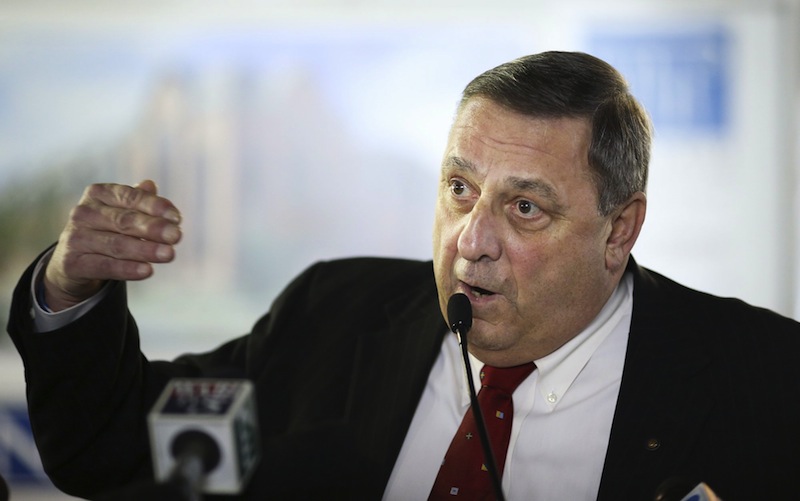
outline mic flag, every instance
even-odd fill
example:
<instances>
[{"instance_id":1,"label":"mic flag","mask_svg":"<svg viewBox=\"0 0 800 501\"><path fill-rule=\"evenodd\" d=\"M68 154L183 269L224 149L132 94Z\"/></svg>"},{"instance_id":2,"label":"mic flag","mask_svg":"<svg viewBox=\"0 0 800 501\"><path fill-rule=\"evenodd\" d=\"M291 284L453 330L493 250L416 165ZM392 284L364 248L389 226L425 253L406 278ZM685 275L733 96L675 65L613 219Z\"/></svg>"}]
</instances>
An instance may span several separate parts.
<instances>
[{"instance_id":1,"label":"mic flag","mask_svg":"<svg viewBox=\"0 0 800 501\"><path fill-rule=\"evenodd\" d=\"M702 482L697 485L687 494L680 501L723 501L704 483Z\"/></svg>"},{"instance_id":2,"label":"mic flag","mask_svg":"<svg viewBox=\"0 0 800 501\"><path fill-rule=\"evenodd\" d=\"M238 379L173 379L168 383L148 416L151 446L156 480L162 482L176 476L194 477L195 473L181 471L187 459L193 459L202 469L199 490L209 494L236 494L241 492L254 470L260 456L260 445L253 387L250 381ZM186 478L190 485L194 483L193 478Z\"/></svg>"}]
</instances>

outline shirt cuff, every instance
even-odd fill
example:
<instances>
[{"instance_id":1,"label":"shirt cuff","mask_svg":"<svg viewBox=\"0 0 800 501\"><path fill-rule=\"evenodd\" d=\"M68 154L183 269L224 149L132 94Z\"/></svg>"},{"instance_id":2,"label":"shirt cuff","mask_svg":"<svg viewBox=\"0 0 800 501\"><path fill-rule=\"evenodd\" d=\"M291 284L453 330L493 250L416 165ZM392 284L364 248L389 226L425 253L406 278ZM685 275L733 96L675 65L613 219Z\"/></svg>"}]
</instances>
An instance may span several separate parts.
<instances>
[{"instance_id":1,"label":"shirt cuff","mask_svg":"<svg viewBox=\"0 0 800 501\"><path fill-rule=\"evenodd\" d=\"M39 260L34 271L30 290L32 302L31 314L34 324L34 329L36 333L42 333L56 330L65 326L78 319L87 313L107 295L110 288L110 282L107 283L98 293L82 302L65 309L58 312L51 312L44 308L37 299L37 288L42 286L43 272L52 255L53 251L52 249Z\"/></svg>"}]
</instances>

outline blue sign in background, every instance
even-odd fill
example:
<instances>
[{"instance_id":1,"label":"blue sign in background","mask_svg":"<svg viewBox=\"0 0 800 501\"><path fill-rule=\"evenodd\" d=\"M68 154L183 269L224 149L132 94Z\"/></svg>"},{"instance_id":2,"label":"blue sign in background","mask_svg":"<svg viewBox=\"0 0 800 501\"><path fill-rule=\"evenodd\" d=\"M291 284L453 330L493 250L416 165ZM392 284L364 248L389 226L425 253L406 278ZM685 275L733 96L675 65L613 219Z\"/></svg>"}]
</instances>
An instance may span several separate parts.
<instances>
[{"instance_id":1,"label":"blue sign in background","mask_svg":"<svg viewBox=\"0 0 800 501\"><path fill-rule=\"evenodd\" d=\"M687 27L676 26L673 31L655 30L649 32L638 26L628 30L616 28L612 31L594 30L588 37L589 52L613 64L626 77L633 93L643 104L648 111L658 132L703 133L718 134L725 133L730 120L730 52L730 35L725 27L717 24Z\"/></svg>"},{"instance_id":2,"label":"blue sign in background","mask_svg":"<svg viewBox=\"0 0 800 501\"><path fill-rule=\"evenodd\" d=\"M44 472L41 463L32 435L26 407L22 404L0 402L0 472L10 485L18 484L47 486L51 485Z\"/></svg>"}]
</instances>

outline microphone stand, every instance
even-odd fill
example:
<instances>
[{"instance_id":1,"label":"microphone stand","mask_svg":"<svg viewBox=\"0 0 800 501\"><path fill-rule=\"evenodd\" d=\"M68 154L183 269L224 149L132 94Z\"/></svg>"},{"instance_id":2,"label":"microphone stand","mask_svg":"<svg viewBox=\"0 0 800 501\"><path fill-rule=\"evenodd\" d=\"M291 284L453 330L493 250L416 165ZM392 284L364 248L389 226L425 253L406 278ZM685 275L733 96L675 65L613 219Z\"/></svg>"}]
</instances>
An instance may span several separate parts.
<instances>
[{"instance_id":1,"label":"microphone stand","mask_svg":"<svg viewBox=\"0 0 800 501\"><path fill-rule=\"evenodd\" d=\"M500 477L483 416L475 389L468 351L467 334L472 325L472 308L468 297L462 293L457 293L450 297L447 307L447 314L451 330L458 335L459 339L466 376L469 388L471 407L478 431L484 455L485 463L490 476L497 501L505 501Z\"/></svg>"},{"instance_id":2,"label":"microphone stand","mask_svg":"<svg viewBox=\"0 0 800 501\"><path fill-rule=\"evenodd\" d=\"M497 501L505 501L503 490L495 458L489 438L483 415L482 410L478 401L472 374L471 364L469 358L467 346L467 329L460 328L456 330L459 336L463 360L470 394L471 410L475 419L484 453L487 468L489 472Z\"/></svg>"}]
</instances>

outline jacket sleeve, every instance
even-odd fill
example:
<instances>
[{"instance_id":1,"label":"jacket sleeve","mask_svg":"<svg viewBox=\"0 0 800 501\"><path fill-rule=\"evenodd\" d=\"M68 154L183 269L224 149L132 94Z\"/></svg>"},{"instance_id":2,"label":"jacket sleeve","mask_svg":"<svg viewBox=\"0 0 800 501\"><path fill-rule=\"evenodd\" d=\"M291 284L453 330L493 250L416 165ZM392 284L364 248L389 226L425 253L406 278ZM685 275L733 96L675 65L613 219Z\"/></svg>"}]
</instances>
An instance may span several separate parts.
<instances>
[{"instance_id":1,"label":"jacket sleeve","mask_svg":"<svg viewBox=\"0 0 800 501\"><path fill-rule=\"evenodd\" d=\"M35 333L31 312L32 302L30 288L35 263L23 275L15 290L9 317L8 331L23 360L29 413L34 436L45 470L57 487L70 494L89 497L142 478L152 478L152 472L146 416L164 385L172 377L210 375L219 372L227 376L240 374L243 341L236 339L203 358L189 357L172 362L150 362L141 354L136 323L128 311L125 283L113 283L109 293L89 312L70 324L56 330L44 333Z\"/></svg>"}]
</instances>

